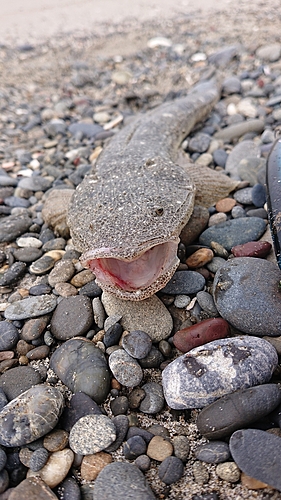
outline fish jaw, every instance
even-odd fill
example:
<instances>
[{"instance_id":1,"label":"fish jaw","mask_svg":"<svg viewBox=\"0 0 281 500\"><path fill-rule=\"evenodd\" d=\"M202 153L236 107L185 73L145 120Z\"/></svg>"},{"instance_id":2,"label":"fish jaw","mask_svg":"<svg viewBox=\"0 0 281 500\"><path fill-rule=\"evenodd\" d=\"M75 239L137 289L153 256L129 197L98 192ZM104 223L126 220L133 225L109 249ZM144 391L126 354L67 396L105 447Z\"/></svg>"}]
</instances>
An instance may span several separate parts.
<instances>
[{"instance_id":1,"label":"fish jaw","mask_svg":"<svg viewBox=\"0 0 281 500\"><path fill-rule=\"evenodd\" d=\"M102 289L114 293L117 297L127 300L137 301L146 299L164 287L173 275L179 263L177 252L179 237L165 242L158 243L140 250L138 254L135 253L131 258L120 258L117 249L112 249L104 248L97 250L90 250L83 254L81 258L82 264L91 270L95 274L97 283Z\"/></svg>"}]
</instances>

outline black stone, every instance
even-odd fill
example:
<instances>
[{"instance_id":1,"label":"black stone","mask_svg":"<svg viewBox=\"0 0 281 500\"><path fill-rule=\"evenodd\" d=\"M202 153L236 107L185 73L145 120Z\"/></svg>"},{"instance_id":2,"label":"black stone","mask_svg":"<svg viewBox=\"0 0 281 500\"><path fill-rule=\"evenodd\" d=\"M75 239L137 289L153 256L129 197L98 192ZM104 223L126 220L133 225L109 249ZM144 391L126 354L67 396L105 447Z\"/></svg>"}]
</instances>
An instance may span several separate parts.
<instances>
[{"instance_id":1,"label":"black stone","mask_svg":"<svg viewBox=\"0 0 281 500\"><path fill-rule=\"evenodd\" d=\"M159 478L166 484L169 485L174 483L180 479L183 475L184 471L184 466L182 461L178 458L174 456L170 456L163 460L163 461L160 465L158 471Z\"/></svg>"},{"instance_id":2,"label":"black stone","mask_svg":"<svg viewBox=\"0 0 281 500\"><path fill-rule=\"evenodd\" d=\"M62 414L60 422L64 430L69 432L76 422L82 417L86 415L94 414L95 415L102 414L102 411L95 401L91 397L86 394L82 392L76 392L72 397L69 403L65 408Z\"/></svg>"},{"instance_id":3,"label":"black stone","mask_svg":"<svg viewBox=\"0 0 281 500\"><path fill-rule=\"evenodd\" d=\"M197 459L207 463L215 463L215 464L224 462L228 460L230 456L230 453L228 444L222 441L214 441L202 444L195 450L194 454Z\"/></svg>"},{"instance_id":4,"label":"black stone","mask_svg":"<svg viewBox=\"0 0 281 500\"><path fill-rule=\"evenodd\" d=\"M161 291L161 293L176 295L184 294L185 295L194 294L200 291L204 288L205 284L205 278L200 274L194 271L178 271Z\"/></svg>"},{"instance_id":5,"label":"black stone","mask_svg":"<svg viewBox=\"0 0 281 500\"><path fill-rule=\"evenodd\" d=\"M17 328L11 323L7 321L1 321L0 324L0 351L3 351L13 349L19 339L19 333Z\"/></svg>"},{"instance_id":6,"label":"black stone","mask_svg":"<svg viewBox=\"0 0 281 500\"><path fill-rule=\"evenodd\" d=\"M124 455L126 459L131 460L135 460L137 457L146 453L147 445L144 439L140 436L137 435L130 438L124 443L123 450Z\"/></svg>"}]
</instances>

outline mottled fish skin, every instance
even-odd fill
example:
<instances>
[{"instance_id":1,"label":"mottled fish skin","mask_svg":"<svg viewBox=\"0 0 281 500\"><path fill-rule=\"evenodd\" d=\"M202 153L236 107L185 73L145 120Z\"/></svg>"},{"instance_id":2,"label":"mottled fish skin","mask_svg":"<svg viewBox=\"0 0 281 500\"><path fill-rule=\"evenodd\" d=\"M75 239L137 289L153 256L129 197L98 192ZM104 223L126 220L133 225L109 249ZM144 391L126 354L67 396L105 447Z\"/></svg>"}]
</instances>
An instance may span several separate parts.
<instances>
[{"instance_id":1,"label":"mottled fish skin","mask_svg":"<svg viewBox=\"0 0 281 500\"><path fill-rule=\"evenodd\" d=\"M71 201L68 213L68 222L75 247L85 254L82 260L93 259L113 258L128 262L139 257L147 250L165 242L174 242L175 252L181 230L192 214L195 195L195 187L188 168L183 168L177 164L179 146L196 124L206 118L219 98L221 90L214 80L197 85L186 97L168 102L149 112L142 115L115 135L99 157L94 169L78 187ZM172 276L179 262L176 255L169 269L165 269L149 286L135 290L126 290L119 286L104 283L96 279L101 287L124 299L135 300L143 300L162 288ZM205 186L205 191L209 192L221 176L223 185L227 183L212 199L230 192L235 186L226 176L207 169L211 175ZM203 191L199 185L199 199ZM215 175L215 183L209 183ZM199 179L203 175L200 170Z\"/></svg>"}]
</instances>

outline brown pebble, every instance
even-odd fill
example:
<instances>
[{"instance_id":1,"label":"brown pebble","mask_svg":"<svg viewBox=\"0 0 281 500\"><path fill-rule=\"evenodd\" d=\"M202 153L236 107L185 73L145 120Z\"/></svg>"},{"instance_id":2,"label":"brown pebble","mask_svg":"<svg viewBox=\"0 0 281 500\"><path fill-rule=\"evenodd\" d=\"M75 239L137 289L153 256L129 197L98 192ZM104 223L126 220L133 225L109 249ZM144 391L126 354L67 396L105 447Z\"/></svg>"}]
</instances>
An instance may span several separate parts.
<instances>
[{"instance_id":1,"label":"brown pebble","mask_svg":"<svg viewBox=\"0 0 281 500\"><path fill-rule=\"evenodd\" d=\"M29 468L29 464L31 456L33 455L33 451L26 447L24 447L20 449L19 454L19 458L22 464Z\"/></svg>"},{"instance_id":2,"label":"brown pebble","mask_svg":"<svg viewBox=\"0 0 281 500\"><path fill-rule=\"evenodd\" d=\"M46 484L40 477L30 477L32 478L25 479L17 486L13 490L9 496L9 500L28 500L26 499L33 500L57 500L58 498L52 490Z\"/></svg>"},{"instance_id":3,"label":"brown pebble","mask_svg":"<svg viewBox=\"0 0 281 500\"><path fill-rule=\"evenodd\" d=\"M230 327L227 321L222 318L211 318L200 322L194 325L183 329L176 332L173 338L173 342L176 348L185 353L196 347L200 346L211 341L227 337L230 333Z\"/></svg>"},{"instance_id":4,"label":"brown pebble","mask_svg":"<svg viewBox=\"0 0 281 500\"><path fill-rule=\"evenodd\" d=\"M213 259L214 255L213 251L211 249L207 248L201 248L195 252L189 257L187 258L186 263L190 269L195 269L203 266L208 263Z\"/></svg>"},{"instance_id":5,"label":"brown pebble","mask_svg":"<svg viewBox=\"0 0 281 500\"><path fill-rule=\"evenodd\" d=\"M50 319L50 315L46 315L38 318L27 320L22 329L21 335L23 340L27 341L25 342L30 342L39 338L46 328Z\"/></svg>"},{"instance_id":6,"label":"brown pebble","mask_svg":"<svg viewBox=\"0 0 281 500\"><path fill-rule=\"evenodd\" d=\"M209 217L209 212L207 208L200 206L195 205L193 211L192 215L186 225L182 230L180 237L181 241L187 246L191 244L196 240L206 227L208 223Z\"/></svg>"},{"instance_id":7,"label":"brown pebble","mask_svg":"<svg viewBox=\"0 0 281 500\"><path fill-rule=\"evenodd\" d=\"M27 353L34 348L33 345L32 345L28 343L22 339L18 341L16 348L16 350L19 356L26 356Z\"/></svg>"},{"instance_id":8,"label":"brown pebble","mask_svg":"<svg viewBox=\"0 0 281 500\"><path fill-rule=\"evenodd\" d=\"M269 486L265 483L249 476L246 474L242 472L240 478L242 485L250 489L256 490L257 489L263 489L268 487Z\"/></svg>"},{"instance_id":9,"label":"brown pebble","mask_svg":"<svg viewBox=\"0 0 281 500\"><path fill-rule=\"evenodd\" d=\"M79 288L94 280L96 278L95 277L92 272L93 271L87 270L83 270L75 275L71 280L70 282L74 287Z\"/></svg>"},{"instance_id":10,"label":"brown pebble","mask_svg":"<svg viewBox=\"0 0 281 500\"><path fill-rule=\"evenodd\" d=\"M47 345L44 345L34 348L27 353L26 356L29 360L37 360L44 359L49 355L50 349Z\"/></svg>"},{"instance_id":11,"label":"brown pebble","mask_svg":"<svg viewBox=\"0 0 281 500\"><path fill-rule=\"evenodd\" d=\"M69 283L61 282L62 283L57 283L54 288L57 294L63 297L68 297L77 295L78 293L77 289L73 285Z\"/></svg>"},{"instance_id":12,"label":"brown pebble","mask_svg":"<svg viewBox=\"0 0 281 500\"><path fill-rule=\"evenodd\" d=\"M232 198L223 198L216 203L215 207L217 211L218 212L222 212L226 213L231 211L234 206L236 205L236 201Z\"/></svg>"},{"instance_id":13,"label":"brown pebble","mask_svg":"<svg viewBox=\"0 0 281 500\"><path fill-rule=\"evenodd\" d=\"M82 479L89 481L95 480L98 475L104 467L112 462L112 456L108 453L102 451L95 454L87 455L83 458L81 465L81 475Z\"/></svg>"},{"instance_id":14,"label":"brown pebble","mask_svg":"<svg viewBox=\"0 0 281 500\"><path fill-rule=\"evenodd\" d=\"M29 363L29 358L28 360L27 356L23 355L19 357L19 364L23 366L28 365Z\"/></svg>"},{"instance_id":15,"label":"brown pebble","mask_svg":"<svg viewBox=\"0 0 281 500\"><path fill-rule=\"evenodd\" d=\"M272 247L271 243L270 243L266 241L253 241L240 245L234 246L231 250L232 254L236 257L248 257L265 258L269 253Z\"/></svg>"},{"instance_id":16,"label":"brown pebble","mask_svg":"<svg viewBox=\"0 0 281 500\"><path fill-rule=\"evenodd\" d=\"M14 357L14 352L12 351L3 351L1 352L0 353L0 361L8 360L9 359L13 359Z\"/></svg>"},{"instance_id":17,"label":"brown pebble","mask_svg":"<svg viewBox=\"0 0 281 500\"><path fill-rule=\"evenodd\" d=\"M18 363L18 359L7 359L0 362L0 373L3 373L10 368L11 368L17 365Z\"/></svg>"},{"instance_id":18,"label":"brown pebble","mask_svg":"<svg viewBox=\"0 0 281 500\"><path fill-rule=\"evenodd\" d=\"M49 452L53 452L63 450L68 444L69 433L64 430L60 429L56 429L45 436L43 441L43 445Z\"/></svg>"},{"instance_id":19,"label":"brown pebble","mask_svg":"<svg viewBox=\"0 0 281 500\"><path fill-rule=\"evenodd\" d=\"M115 378L112 378L111 383L112 390L113 389L121 390L122 386Z\"/></svg>"},{"instance_id":20,"label":"brown pebble","mask_svg":"<svg viewBox=\"0 0 281 500\"><path fill-rule=\"evenodd\" d=\"M147 454L150 458L161 462L173 454L173 445L167 440L162 437L163 436L156 435L151 439L147 448Z\"/></svg>"}]
</instances>

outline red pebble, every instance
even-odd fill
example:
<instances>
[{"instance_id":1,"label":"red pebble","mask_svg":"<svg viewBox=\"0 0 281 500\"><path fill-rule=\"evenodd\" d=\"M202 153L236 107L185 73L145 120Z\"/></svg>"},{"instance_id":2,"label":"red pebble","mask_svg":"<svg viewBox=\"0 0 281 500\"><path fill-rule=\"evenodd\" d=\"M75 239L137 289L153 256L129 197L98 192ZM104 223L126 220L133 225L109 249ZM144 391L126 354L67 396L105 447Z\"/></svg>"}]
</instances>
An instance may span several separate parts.
<instances>
[{"instance_id":1,"label":"red pebble","mask_svg":"<svg viewBox=\"0 0 281 500\"><path fill-rule=\"evenodd\" d=\"M183 329L176 332L173 338L173 342L176 348L185 353L196 347L203 345L211 341L227 337L230 333L230 327L227 321L222 318L211 318L189 327Z\"/></svg>"},{"instance_id":2,"label":"red pebble","mask_svg":"<svg viewBox=\"0 0 281 500\"><path fill-rule=\"evenodd\" d=\"M233 247L231 250L232 254L236 257L250 257L265 258L269 253L272 247L272 246L269 242L265 241L252 241L247 243Z\"/></svg>"}]
</instances>

